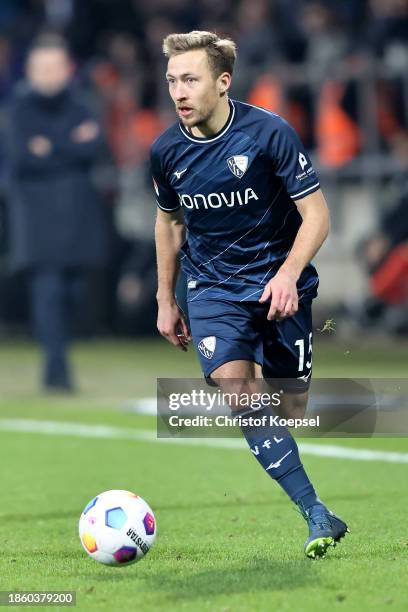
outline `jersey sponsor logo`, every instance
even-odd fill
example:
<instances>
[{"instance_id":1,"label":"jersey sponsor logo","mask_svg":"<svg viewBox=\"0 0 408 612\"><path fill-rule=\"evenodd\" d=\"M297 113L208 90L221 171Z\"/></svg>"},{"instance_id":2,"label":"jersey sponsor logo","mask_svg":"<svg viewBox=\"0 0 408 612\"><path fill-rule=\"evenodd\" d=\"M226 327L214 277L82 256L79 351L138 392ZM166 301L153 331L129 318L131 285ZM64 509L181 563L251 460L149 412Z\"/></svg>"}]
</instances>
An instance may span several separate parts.
<instances>
[{"instance_id":1,"label":"jersey sponsor logo","mask_svg":"<svg viewBox=\"0 0 408 612\"><path fill-rule=\"evenodd\" d=\"M152 178L154 189L155 191L157 196L159 196L159 191L157 183L154 178L153 176Z\"/></svg>"},{"instance_id":2,"label":"jersey sponsor logo","mask_svg":"<svg viewBox=\"0 0 408 612\"><path fill-rule=\"evenodd\" d=\"M201 340L198 345L198 349L202 355L208 359L212 359L213 356L215 351L216 345L216 337L214 336L209 336L211 337L206 337Z\"/></svg>"},{"instance_id":3,"label":"jersey sponsor logo","mask_svg":"<svg viewBox=\"0 0 408 612\"><path fill-rule=\"evenodd\" d=\"M240 179L246 173L248 166L248 156L244 155L236 155L228 158L227 160L228 166L230 170L236 177Z\"/></svg>"},{"instance_id":4,"label":"jersey sponsor logo","mask_svg":"<svg viewBox=\"0 0 408 612\"><path fill-rule=\"evenodd\" d=\"M220 193L211 193L207 195L201 194L195 194L193 197L187 194L179 195L180 204L188 209L194 209L198 210L203 208L207 210L212 209L220 208L225 206L230 208L236 206L241 206L247 204L252 199L259 200L259 198L252 188L247 188L243 191L239 191L231 192L228 194L222 192Z\"/></svg>"},{"instance_id":5,"label":"jersey sponsor logo","mask_svg":"<svg viewBox=\"0 0 408 612\"><path fill-rule=\"evenodd\" d=\"M298 160L302 170L303 172L305 168L308 164L308 161L305 155L301 152L299 152Z\"/></svg>"},{"instance_id":6,"label":"jersey sponsor logo","mask_svg":"<svg viewBox=\"0 0 408 612\"><path fill-rule=\"evenodd\" d=\"M184 175L188 168L187 167L182 170L172 172L176 178L176 180L178 180Z\"/></svg>"},{"instance_id":7,"label":"jersey sponsor logo","mask_svg":"<svg viewBox=\"0 0 408 612\"><path fill-rule=\"evenodd\" d=\"M296 180L300 182L308 178L315 173L314 169L310 162L302 152L299 152L298 157L298 161L301 168L301 172L296 175Z\"/></svg>"}]
</instances>

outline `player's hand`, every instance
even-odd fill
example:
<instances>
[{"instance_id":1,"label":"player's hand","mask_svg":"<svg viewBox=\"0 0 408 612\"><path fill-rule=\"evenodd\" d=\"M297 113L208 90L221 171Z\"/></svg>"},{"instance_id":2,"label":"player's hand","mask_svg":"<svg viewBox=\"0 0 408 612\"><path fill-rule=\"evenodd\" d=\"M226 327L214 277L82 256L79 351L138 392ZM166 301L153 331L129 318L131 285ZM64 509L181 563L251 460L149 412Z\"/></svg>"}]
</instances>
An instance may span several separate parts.
<instances>
[{"instance_id":1,"label":"player's hand","mask_svg":"<svg viewBox=\"0 0 408 612\"><path fill-rule=\"evenodd\" d=\"M298 296L295 277L283 270L279 270L275 276L269 281L265 287L259 302L264 303L271 299L271 302L267 317L268 320L280 320L294 315L298 309Z\"/></svg>"},{"instance_id":2,"label":"player's hand","mask_svg":"<svg viewBox=\"0 0 408 612\"><path fill-rule=\"evenodd\" d=\"M176 302L168 302L164 303L158 302L158 314L157 327L160 334L173 345L186 352L188 344L191 339L191 335L183 312Z\"/></svg>"}]
</instances>

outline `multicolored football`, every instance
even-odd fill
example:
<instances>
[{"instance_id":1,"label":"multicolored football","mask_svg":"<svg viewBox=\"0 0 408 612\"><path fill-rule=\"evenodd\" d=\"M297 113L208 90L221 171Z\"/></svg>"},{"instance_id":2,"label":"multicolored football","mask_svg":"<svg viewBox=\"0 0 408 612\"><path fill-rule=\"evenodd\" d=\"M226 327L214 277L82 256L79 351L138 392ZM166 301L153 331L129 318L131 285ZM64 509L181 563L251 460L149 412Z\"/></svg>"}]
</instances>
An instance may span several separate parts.
<instances>
[{"instance_id":1,"label":"multicolored football","mask_svg":"<svg viewBox=\"0 0 408 612\"><path fill-rule=\"evenodd\" d=\"M140 497L128 491L122 490L110 490L97 495L87 504L82 513L79 522L79 534L82 545L91 558L103 564L115 566L125 566L139 561L147 554L156 539L156 522L153 512L147 503Z\"/></svg>"}]
</instances>

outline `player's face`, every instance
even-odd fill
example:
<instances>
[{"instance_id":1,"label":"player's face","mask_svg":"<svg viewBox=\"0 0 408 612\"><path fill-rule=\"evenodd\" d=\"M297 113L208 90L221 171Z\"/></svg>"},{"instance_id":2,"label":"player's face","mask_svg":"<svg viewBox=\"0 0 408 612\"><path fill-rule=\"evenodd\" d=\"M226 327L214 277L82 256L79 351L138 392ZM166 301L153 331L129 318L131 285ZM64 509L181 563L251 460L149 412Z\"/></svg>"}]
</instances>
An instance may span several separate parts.
<instances>
[{"instance_id":1,"label":"player's face","mask_svg":"<svg viewBox=\"0 0 408 612\"><path fill-rule=\"evenodd\" d=\"M66 52L61 49L39 49L32 52L29 58L27 66L27 76L33 88L37 91L46 96L51 96L56 94L66 87L70 79L72 71L70 60Z\"/></svg>"},{"instance_id":2,"label":"player's face","mask_svg":"<svg viewBox=\"0 0 408 612\"><path fill-rule=\"evenodd\" d=\"M185 127L192 127L207 123L216 110L221 98L220 93L226 89L222 81L222 75L216 79L210 68L205 50L199 49L173 56L169 59L166 77L169 84L170 96L175 104L177 113Z\"/></svg>"}]
</instances>

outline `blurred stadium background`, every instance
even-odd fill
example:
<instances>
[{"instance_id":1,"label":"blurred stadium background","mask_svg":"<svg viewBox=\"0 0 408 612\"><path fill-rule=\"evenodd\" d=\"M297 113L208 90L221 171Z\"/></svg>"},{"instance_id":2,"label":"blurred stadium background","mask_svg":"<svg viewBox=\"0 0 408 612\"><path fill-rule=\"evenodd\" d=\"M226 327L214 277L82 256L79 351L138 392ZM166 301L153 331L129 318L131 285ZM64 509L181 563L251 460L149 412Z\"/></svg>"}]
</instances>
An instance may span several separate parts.
<instances>
[{"instance_id":1,"label":"blurred stadium background","mask_svg":"<svg viewBox=\"0 0 408 612\"><path fill-rule=\"evenodd\" d=\"M10 262L10 220L8 124L13 105L24 85L25 58L34 38L43 32L59 32L67 39L75 64L74 87L102 124L109 153L92 176L103 199L109 229L109 245L106 266L87 275L87 302L76 315L76 335L83 340L110 337L124 339L154 336L156 311L153 230L155 211L148 161L150 142L175 119L164 79L165 63L161 53L161 39L170 32L197 29L213 29L238 41L239 57L231 95L278 112L292 123L311 152L332 212L332 232L316 261L321 276L320 295L315 308L315 327L327 330L317 340L341 345L339 356L356 343L386 341L388 347L403 343L408 329L407 297L408 191L408 0L345 0L341 3L330 0L223 0L153 0L147 3L131 0L2 0L0 7L0 146L0 337L3 343L3 363L12 346L32 347L26 275L15 271Z\"/></svg>"}]
</instances>

